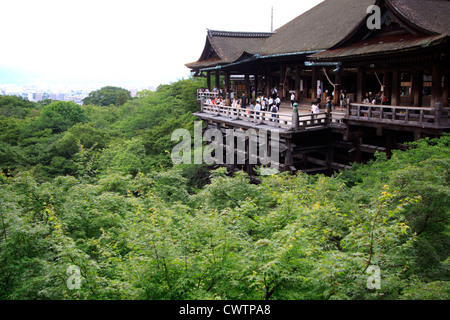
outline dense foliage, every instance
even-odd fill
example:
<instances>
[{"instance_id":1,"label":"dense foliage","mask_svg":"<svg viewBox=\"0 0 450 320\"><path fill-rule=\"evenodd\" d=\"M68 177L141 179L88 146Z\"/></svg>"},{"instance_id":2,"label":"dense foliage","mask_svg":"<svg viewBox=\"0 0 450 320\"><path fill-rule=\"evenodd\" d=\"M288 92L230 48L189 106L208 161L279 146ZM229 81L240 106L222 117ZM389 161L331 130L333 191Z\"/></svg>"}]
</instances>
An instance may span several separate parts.
<instances>
[{"instance_id":1,"label":"dense foliage","mask_svg":"<svg viewBox=\"0 0 450 320\"><path fill-rule=\"evenodd\" d=\"M56 102L42 108L18 99L0 98L0 163L3 170L0 177L0 299L449 299L449 270L450 134L438 139L417 141L407 152L395 152L390 160L380 155L370 163L331 177L281 174L260 177L261 184L252 184L247 176L240 171L230 178L222 168L208 173L203 166L172 166L168 152L174 146L169 136L177 128L192 129L194 120L190 112L196 111L195 90L204 85L198 80L189 79L158 88L157 92L147 92L121 106L77 106ZM68 285L73 267L80 268L80 289L70 289ZM380 289L368 287L373 265L380 270Z\"/></svg>"},{"instance_id":2,"label":"dense foliage","mask_svg":"<svg viewBox=\"0 0 450 320\"><path fill-rule=\"evenodd\" d=\"M83 104L86 105L93 104L91 105L108 106L113 105L120 106L124 104L129 100L131 100L131 93L127 90L119 87L111 86L107 86L92 92L87 97L83 99Z\"/></svg>"}]
</instances>

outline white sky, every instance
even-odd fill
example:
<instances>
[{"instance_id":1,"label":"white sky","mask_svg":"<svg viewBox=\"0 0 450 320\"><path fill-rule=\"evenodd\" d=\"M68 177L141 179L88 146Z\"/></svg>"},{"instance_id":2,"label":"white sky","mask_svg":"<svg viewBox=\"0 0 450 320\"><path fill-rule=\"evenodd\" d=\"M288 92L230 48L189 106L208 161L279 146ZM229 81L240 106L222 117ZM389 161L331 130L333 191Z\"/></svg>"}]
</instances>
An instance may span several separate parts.
<instances>
[{"instance_id":1,"label":"white sky","mask_svg":"<svg viewBox=\"0 0 450 320\"><path fill-rule=\"evenodd\" d=\"M0 51L0 67L16 68L36 74L48 82L59 83L74 83L112 85L132 84L147 86L170 83L189 76L189 71L183 64L198 60L204 47L207 29L234 31L270 31L270 14L272 5L274 9L274 29L278 28L324 0L263 0L253 1L231 0L222 1L120 0L1 0L0 39L2 45Z\"/></svg>"}]
</instances>

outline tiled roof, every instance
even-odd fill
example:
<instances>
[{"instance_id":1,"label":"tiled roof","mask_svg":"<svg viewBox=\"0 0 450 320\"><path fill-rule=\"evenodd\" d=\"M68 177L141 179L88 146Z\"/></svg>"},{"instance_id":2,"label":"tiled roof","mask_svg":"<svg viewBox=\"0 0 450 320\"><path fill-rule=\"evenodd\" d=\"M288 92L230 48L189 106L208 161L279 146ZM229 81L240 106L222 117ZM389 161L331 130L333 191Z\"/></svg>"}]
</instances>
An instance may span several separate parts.
<instances>
[{"instance_id":1,"label":"tiled roof","mask_svg":"<svg viewBox=\"0 0 450 320\"><path fill-rule=\"evenodd\" d=\"M444 35L450 35L450 20L448 16L450 12L450 0L326 0L284 25L273 33L255 32L237 32L208 30L207 41L204 51L199 61L185 65L190 68L195 69L229 64L241 61L243 57L257 55L261 58L274 57L285 55L322 51L327 50L327 52L317 53L312 57L320 57L324 58L350 56L386 51L404 50L408 47L413 48L439 43L449 39ZM339 46L344 46L343 41L347 39L352 39L358 29L365 26L365 20L368 16L367 11L368 6L376 4L381 5L383 2L415 30L422 30L423 34L396 42L388 40L381 43L358 43L348 46L348 41L345 45L346 50L335 50Z\"/></svg>"}]
</instances>

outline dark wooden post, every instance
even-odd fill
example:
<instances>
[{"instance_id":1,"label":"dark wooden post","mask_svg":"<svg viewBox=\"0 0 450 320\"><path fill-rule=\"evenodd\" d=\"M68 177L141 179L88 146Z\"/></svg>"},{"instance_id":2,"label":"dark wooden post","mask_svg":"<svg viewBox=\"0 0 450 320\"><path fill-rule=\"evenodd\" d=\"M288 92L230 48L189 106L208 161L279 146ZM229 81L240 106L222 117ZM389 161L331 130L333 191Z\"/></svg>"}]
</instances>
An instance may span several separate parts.
<instances>
[{"instance_id":1,"label":"dark wooden post","mask_svg":"<svg viewBox=\"0 0 450 320\"><path fill-rule=\"evenodd\" d=\"M445 73L444 78L444 87L442 97L442 101L444 109L449 107L449 100L450 82L450 73Z\"/></svg>"},{"instance_id":2,"label":"dark wooden post","mask_svg":"<svg viewBox=\"0 0 450 320\"><path fill-rule=\"evenodd\" d=\"M337 72L336 70L335 78L335 82L334 97L334 101L333 101L336 106L339 106L340 102L339 98L340 92L342 88L342 79L341 72L340 68Z\"/></svg>"},{"instance_id":3,"label":"dark wooden post","mask_svg":"<svg viewBox=\"0 0 450 320\"><path fill-rule=\"evenodd\" d=\"M442 103L440 102L436 102L434 106L435 106L435 125L437 128L440 124L442 115Z\"/></svg>"},{"instance_id":4,"label":"dark wooden post","mask_svg":"<svg viewBox=\"0 0 450 320\"><path fill-rule=\"evenodd\" d=\"M225 93L230 93L231 89L230 74L230 73L228 70L225 74Z\"/></svg>"},{"instance_id":5,"label":"dark wooden post","mask_svg":"<svg viewBox=\"0 0 450 320\"><path fill-rule=\"evenodd\" d=\"M258 74L255 73L254 76L254 81L255 95L254 99L256 100L256 99L258 95L258 87L259 83Z\"/></svg>"},{"instance_id":6,"label":"dark wooden post","mask_svg":"<svg viewBox=\"0 0 450 320\"><path fill-rule=\"evenodd\" d=\"M318 75L318 71L317 67L313 66L312 69L312 89L311 87L312 92L311 99L314 100L317 98L317 87Z\"/></svg>"},{"instance_id":7,"label":"dark wooden post","mask_svg":"<svg viewBox=\"0 0 450 320\"><path fill-rule=\"evenodd\" d=\"M272 85L273 87L272 80L271 70L269 66L266 71L266 97L269 97L271 93Z\"/></svg>"},{"instance_id":8,"label":"dark wooden post","mask_svg":"<svg viewBox=\"0 0 450 320\"><path fill-rule=\"evenodd\" d=\"M217 71L215 77L215 86L217 89L219 93L220 81L220 73L221 72Z\"/></svg>"},{"instance_id":9,"label":"dark wooden post","mask_svg":"<svg viewBox=\"0 0 450 320\"><path fill-rule=\"evenodd\" d=\"M284 94L285 86L284 88L285 74L285 68L283 64L281 62L280 67L280 75L279 88L278 93L280 97L281 100L285 99L284 98Z\"/></svg>"},{"instance_id":10,"label":"dark wooden post","mask_svg":"<svg viewBox=\"0 0 450 320\"><path fill-rule=\"evenodd\" d=\"M413 99L413 103L414 107L422 107L423 89L423 76L424 72L422 71L416 71L413 75L412 93Z\"/></svg>"},{"instance_id":11,"label":"dark wooden post","mask_svg":"<svg viewBox=\"0 0 450 320\"><path fill-rule=\"evenodd\" d=\"M245 89L246 96L249 98L251 97L250 92L250 83L249 74L247 70L245 73L244 79Z\"/></svg>"},{"instance_id":12,"label":"dark wooden post","mask_svg":"<svg viewBox=\"0 0 450 320\"><path fill-rule=\"evenodd\" d=\"M211 90L211 72L209 71L207 71L207 78L206 76L207 82L207 87L210 92Z\"/></svg>"},{"instance_id":13,"label":"dark wooden post","mask_svg":"<svg viewBox=\"0 0 450 320\"><path fill-rule=\"evenodd\" d=\"M398 67L394 67L392 74L392 84L391 101L391 105L397 105L399 106L401 101L400 90L401 90L400 86L401 78L400 71Z\"/></svg>"},{"instance_id":14,"label":"dark wooden post","mask_svg":"<svg viewBox=\"0 0 450 320\"><path fill-rule=\"evenodd\" d=\"M383 81L384 87L384 96L390 100L390 104L392 104L391 96L392 90L392 72L390 71L384 73L384 77Z\"/></svg>"},{"instance_id":15,"label":"dark wooden post","mask_svg":"<svg viewBox=\"0 0 450 320\"><path fill-rule=\"evenodd\" d=\"M442 71L437 63L434 63L432 69L432 79L431 100L431 107L435 107L436 103L441 101L442 95L441 91L442 87Z\"/></svg>"},{"instance_id":16,"label":"dark wooden post","mask_svg":"<svg viewBox=\"0 0 450 320\"><path fill-rule=\"evenodd\" d=\"M297 64L295 68L295 96L297 101L300 102L300 75L301 69L299 65Z\"/></svg>"},{"instance_id":17,"label":"dark wooden post","mask_svg":"<svg viewBox=\"0 0 450 320\"><path fill-rule=\"evenodd\" d=\"M364 99L365 91L365 68L361 67L358 68L357 83L357 103L362 103Z\"/></svg>"}]
</instances>

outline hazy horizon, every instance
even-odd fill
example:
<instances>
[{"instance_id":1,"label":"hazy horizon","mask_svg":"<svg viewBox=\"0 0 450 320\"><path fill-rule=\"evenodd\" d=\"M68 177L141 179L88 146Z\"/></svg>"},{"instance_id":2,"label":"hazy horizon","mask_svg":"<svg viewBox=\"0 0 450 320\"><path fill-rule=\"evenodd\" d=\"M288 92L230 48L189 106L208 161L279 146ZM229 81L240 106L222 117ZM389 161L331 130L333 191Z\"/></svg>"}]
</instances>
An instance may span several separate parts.
<instances>
[{"instance_id":1,"label":"hazy horizon","mask_svg":"<svg viewBox=\"0 0 450 320\"><path fill-rule=\"evenodd\" d=\"M210 3L203 1L172 2L168 1L155 3L141 0L119 1L90 1L18 0L5 3L3 9L4 15L0 21L0 28L5 31L2 36L3 49L0 53L0 86L9 85L60 85L103 86L108 85L146 87L156 87L161 84L168 84L189 77L189 70L184 64L195 61L199 58L204 46L207 29L238 31L270 31L270 15L272 5L274 9L274 26L275 30L324 0L313 0L306 3L292 0L261 0L258 4L233 0L228 1L226 6L220 3Z\"/></svg>"}]
</instances>

